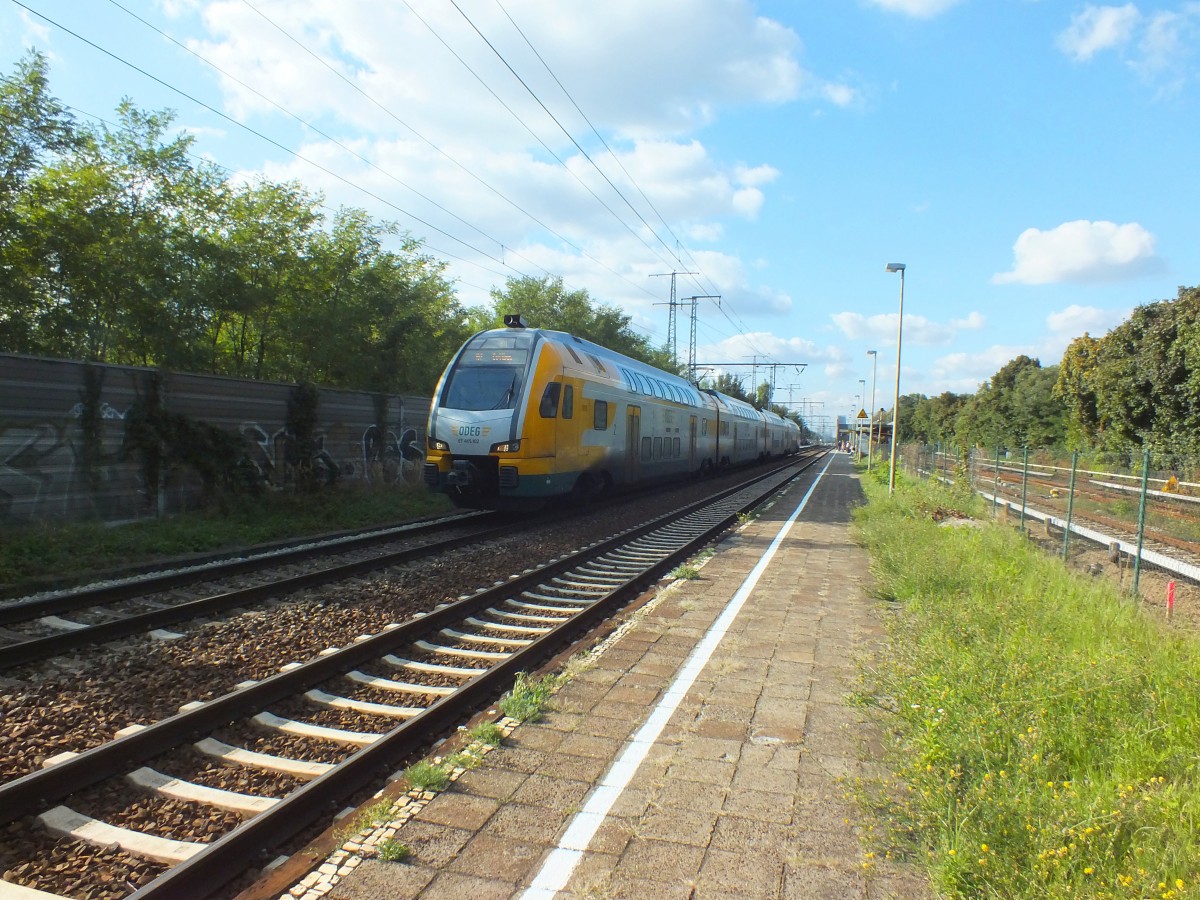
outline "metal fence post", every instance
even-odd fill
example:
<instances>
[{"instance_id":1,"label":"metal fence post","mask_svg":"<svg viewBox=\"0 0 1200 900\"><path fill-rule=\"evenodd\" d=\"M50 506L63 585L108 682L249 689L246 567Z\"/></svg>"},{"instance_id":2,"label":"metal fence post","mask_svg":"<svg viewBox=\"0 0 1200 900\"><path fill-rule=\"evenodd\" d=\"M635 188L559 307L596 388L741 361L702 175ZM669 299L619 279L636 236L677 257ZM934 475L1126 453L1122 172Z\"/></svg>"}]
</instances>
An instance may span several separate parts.
<instances>
[{"instance_id":1,"label":"metal fence post","mask_svg":"<svg viewBox=\"0 0 1200 900\"><path fill-rule=\"evenodd\" d=\"M1028 461L1029 449L1027 445L1024 449L1024 454L1022 484L1022 499L1020 519L1020 529L1024 531L1024 524L1026 509L1026 504L1028 481Z\"/></svg>"},{"instance_id":2,"label":"metal fence post","mask_svg":"<svg viewBox=\"0 0 1200 900\"><path fill-rule=\"evenodd\" d=\"M1071 472L1070 476L1066 522L1064 530L1062 554L1064 561L1068 558L1069 542L1070 536L1076 478L1079 454L1079 450L1073 451Z\"/></svg>"},{"instance_id":3,"label":"metal fence post","mask_svg":"<svg viewBox=\"0 0 1200 900\"><path fill-rule=\"evenodd\" d=\"M995 451L995 470L992 503L992 510L993 518L995 518L996 512L999 479L1000 463L999 458L1000 446L997 445Z\"/></svg>"},{"instance_id":4,"label":"metal fence post","mask_svg":"<svg viewBox=\"0 0 1200 900\"><path fill-rule=\"evenodd\" d=\"M1143 470L1140 497L1138 520L1138 529L1137 552L1134 563L1134 571L1132 583L1132 592L1137 595L1139 586L1140 566L1142 555L1143 544L1148 481L1149 462L1150 454L1148 449L1144 451Z\"/></svg>"}]
</instances>

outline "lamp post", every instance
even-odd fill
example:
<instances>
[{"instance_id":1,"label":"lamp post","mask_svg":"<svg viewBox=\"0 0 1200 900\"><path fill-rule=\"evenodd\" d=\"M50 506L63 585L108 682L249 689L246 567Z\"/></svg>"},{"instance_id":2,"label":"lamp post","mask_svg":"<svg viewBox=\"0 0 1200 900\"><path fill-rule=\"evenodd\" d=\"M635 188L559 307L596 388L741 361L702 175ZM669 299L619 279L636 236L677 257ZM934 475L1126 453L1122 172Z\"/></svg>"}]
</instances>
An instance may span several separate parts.
<instances>
[{"instance_id":1,"label":"lamp post","mask_svg":"<svg viewBox=\"0 0 1200 900\"><path fill-rule=\"evenodd\" d=\"M861 445L862 419L856 418L857 455L861 458ZM863 408L866 404L865 379L859 379L861 390L860 395L862 401L858 410L863 412Z\"/></svg>"},{"instance_id":2,"label":"lamp post","mask_svg":"<svg viewBox=\"0 0 1200 900\"><path fill-rule=\"evenodd\" d=\"M900 272L900 292L899 315L897 338L896 373L889 469L889 496L894 495L897 436L898 408L900 393L900 376L903 315L904 281L906 267L905 263L890 263L886 265L886 272Z\"/></svg>"},{"instance_id":3,"label":"lamp post","mask_svg":"<svg viewBox=\"0 0 1200 900\"><path fill-rule=\"evenodd\" d=\"M877 350L868 350L866 354L872 356L873 361L872 370L871 410L868 422L868 472L871 472L873 451L873 422L875 397L877 359Z\"/></svg>"}]
</instances>

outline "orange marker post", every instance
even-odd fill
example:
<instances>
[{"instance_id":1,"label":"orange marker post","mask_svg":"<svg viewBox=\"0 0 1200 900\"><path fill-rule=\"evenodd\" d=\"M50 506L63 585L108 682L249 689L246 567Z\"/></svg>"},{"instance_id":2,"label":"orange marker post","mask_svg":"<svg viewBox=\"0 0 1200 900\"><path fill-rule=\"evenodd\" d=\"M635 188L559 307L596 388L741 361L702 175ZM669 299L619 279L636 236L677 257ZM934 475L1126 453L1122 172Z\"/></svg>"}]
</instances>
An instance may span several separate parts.
<instances>
[{"instance_id":1,"label":"orange marker post","mask_svg":"<svg viewBox=\"0 0 1200 900\"><path fill-rule=\"evenodd\" d=\"M1169 581L1167 587L1167 618L1171 619L1173 614L1173 610L1175 598L1175 581Z\"/></svg>"}]
</instances>

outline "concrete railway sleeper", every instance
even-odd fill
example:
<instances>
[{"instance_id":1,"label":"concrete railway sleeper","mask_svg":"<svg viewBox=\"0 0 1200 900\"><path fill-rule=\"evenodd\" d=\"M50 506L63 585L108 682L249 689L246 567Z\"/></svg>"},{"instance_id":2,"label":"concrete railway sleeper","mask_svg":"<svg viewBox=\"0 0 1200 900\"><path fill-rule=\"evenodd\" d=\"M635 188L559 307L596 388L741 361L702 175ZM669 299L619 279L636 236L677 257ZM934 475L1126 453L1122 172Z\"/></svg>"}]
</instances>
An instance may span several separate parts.
<instances>
[{"instance_id":1,"label":"concrete railway sleeper","mask_svg":"<svg viewBox=\"0 0 1200 900\"><path fill-rule=\"evenodd\" d=\"M307 662L289 664L272 677L242 683L237 689L206 702L189 703L176 715L147 726L133 726L117 739L79 754L61 754L44 769L0 786L0 824L40 821L42 828L111 846L169 867L131 895L136 898L198 896L238 876L244 865L329 813L330 809L425 748L480 707L494 701L522 671L530 671L612 612L613 608L662 575L806 469L803 462L625 532L500 583L322 653ZM134 779L138 789L218 809L227 817L234 810L241 823L206 842L125 829L71 807L75 797L114 779ZM156 768L158 759L183 747L233 766L278 773L299 785L281 797L261 797L194 784ZM321 759L251 751L220 739L221 732L247 724L279 734L280 746L338 745L342 749ZM358 701L334 692L328 683L339 679L384 693L403 694L404 703ZM515 615L538 617L522 631L497 635L494 621ZM302 721L291 712L301 703L321 709L321 724ZM362 667L394 669L413 681L397 681L364 672ZM420 683L424 677L457 685ZM429 703L421 708L410 701L419 696ZM549 595L570 590L571 600Z\"/></svg>"}]
</instances>

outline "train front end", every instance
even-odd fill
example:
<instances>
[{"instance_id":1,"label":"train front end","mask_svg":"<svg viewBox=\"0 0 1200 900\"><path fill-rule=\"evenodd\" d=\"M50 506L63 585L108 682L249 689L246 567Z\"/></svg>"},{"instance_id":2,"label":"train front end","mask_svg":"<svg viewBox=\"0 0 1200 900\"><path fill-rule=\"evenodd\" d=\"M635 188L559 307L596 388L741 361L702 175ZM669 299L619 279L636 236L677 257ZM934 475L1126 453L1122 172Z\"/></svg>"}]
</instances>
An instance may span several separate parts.
<instances>
[{"instance_id":1,"label":"train front end","mask_svg":"<svg viewBox=\"0 0 1200 900\"><path fill-rule=\"evenodd\" d=\"M446 493L457 506L473 508L493 508L504 505L501 500L519 496L521 437L519 432L538 333L518 326L483 332L468 340L444 372L432 399L428 429L428 448L422 476L429 489Z\"/></svg>"}]
</instances>

